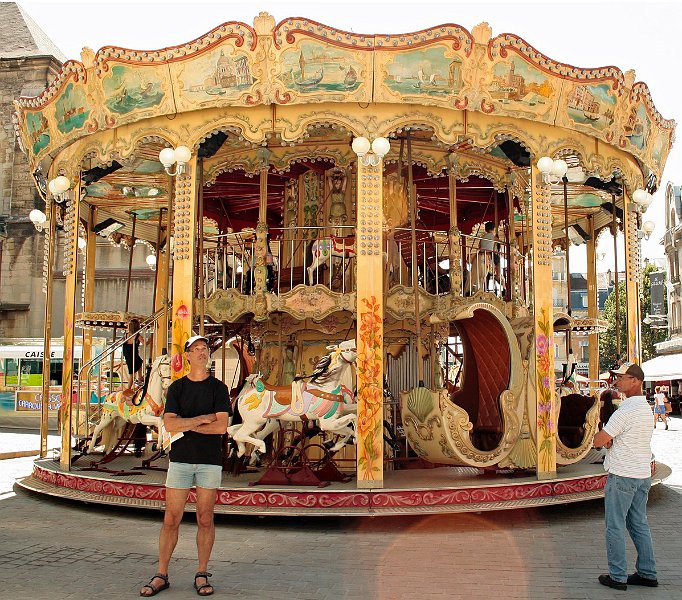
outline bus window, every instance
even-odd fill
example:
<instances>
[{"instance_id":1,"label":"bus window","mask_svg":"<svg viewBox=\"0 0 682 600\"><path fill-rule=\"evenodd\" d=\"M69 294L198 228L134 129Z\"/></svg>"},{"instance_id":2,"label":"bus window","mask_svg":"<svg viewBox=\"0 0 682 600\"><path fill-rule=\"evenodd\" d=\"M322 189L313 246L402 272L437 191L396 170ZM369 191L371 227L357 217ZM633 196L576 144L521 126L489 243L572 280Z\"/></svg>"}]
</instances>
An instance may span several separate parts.
<instances>
[{"instance_id":1,"label":"bus window","mask_svg":"<svg viewBox=\"0 0 682 600\"><path fill-rule=\"evenodd\" d=\"M5 385L18 385L18 359L11 358L7 358L4 362Z\"/></svg>"},{"instance_id":2,"label":"bus window","mask_svg":"<svg viewBox=\"0 0 682 600\"><path fill-rule=\"evenodd\" d=\"M42 386L42 359L34 360L36 359L21 359L20 385L25 386Z\"/></svg>"},{"instance_id":3,"label":"bus window","mask_svg":"<svg viewBox=\"0 0 682 600\"><path fill-rule=\"evenodd\" d=\"M62 385L62 381L63 363L62 359L51 359L50 364L50 386L58 386Z\"/></svg>"}]
</instances>

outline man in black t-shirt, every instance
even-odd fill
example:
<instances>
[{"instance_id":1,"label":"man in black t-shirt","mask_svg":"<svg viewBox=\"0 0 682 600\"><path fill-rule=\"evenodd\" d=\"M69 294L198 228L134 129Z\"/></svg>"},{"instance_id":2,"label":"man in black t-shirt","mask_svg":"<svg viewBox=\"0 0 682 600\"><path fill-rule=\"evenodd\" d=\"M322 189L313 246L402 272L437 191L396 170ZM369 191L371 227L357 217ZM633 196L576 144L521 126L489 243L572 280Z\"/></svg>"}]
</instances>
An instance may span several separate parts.
<instances>
[{"instance_id":1,"label":"man in black t-shirt","mask_svg":"<svg viewBox=\"0 0 682 600\"><path fill-rule=\"evenodd\" d=\"M181 435L172 442L166 484L166 507L159 545L159 571L140 591L140 596L152 596L169 587L168 566L178 539L179 526L182 519L190 488L196 486L197 541L199 566L193 582L199 596L213 595L214 590L208 579L211 575L207 570L215 535L214 520L214 509L216 498L216 489L220 486L222 471L221 461L222 437L226 432L230 407L228 389L220 380L208 375L207 367L210 356L207 337L193 336L184 344L185 358L190 366L190 373L172 383L168 390L164 416L164 427L172 436Z\"/></svg>"}]
</instances>

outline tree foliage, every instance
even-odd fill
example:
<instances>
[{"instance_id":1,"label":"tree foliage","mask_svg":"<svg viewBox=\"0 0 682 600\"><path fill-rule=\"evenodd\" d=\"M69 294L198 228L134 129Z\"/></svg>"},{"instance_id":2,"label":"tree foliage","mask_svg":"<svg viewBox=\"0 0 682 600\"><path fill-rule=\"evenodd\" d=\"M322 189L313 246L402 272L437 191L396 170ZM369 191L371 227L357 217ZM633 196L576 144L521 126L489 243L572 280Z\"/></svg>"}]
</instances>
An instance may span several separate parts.
<instances>
[{"instance_id":1,"label":"tree foliage","mask_svg":"<svg viewBox=\"0 0 682 600\"><path fill-rule=\"evenodd\" d=\"M599 341L600 365L600 372L614 367L620 359L624 359L627 355L627 323L626 284L622 280L618 286L619 309L620 317L619 321L620 339L620 354L617 353L616 322L616 290L614 289L605 302L604 309L602 317L609 323L609 330L600 336ZM656 356L655 344L664 340L667 336L667 329L654 329L650 326L641 322L642 360L646 361ZM643 270L640 303L640 314L643 319L649 313L650 301L650 273L659 269L653 264L647 264ZM667 311L667 297L665 301Z\"/></svg>"}]
</instances>

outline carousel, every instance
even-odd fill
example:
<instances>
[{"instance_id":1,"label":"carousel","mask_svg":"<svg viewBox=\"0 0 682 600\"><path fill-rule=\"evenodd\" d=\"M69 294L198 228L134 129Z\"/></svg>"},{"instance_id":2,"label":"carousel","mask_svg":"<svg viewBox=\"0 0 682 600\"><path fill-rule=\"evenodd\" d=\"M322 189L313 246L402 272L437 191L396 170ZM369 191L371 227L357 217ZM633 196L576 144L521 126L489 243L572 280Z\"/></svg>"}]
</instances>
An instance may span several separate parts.
<instances>
[{"instance_id":1,"label":"carousel","mask_svg":"<svg viewBox=\"0 0 682 600\"><path fill-rule=\"evenodd\" d=\"M63 228L65 357L60 410L61 452L47 455L47 410L43 411L42 454L20 486L43 493L91 502L152 508L163 507L167 437L161 423L166 388L189 369L182 358L185 340L198 333L211 339L213 373L230 387L235 409L225 442L225 463L217 513L374 515L489 510L572 502L602 497L606 476L590 447L601 417L599 395L570 386L574 367L554 363L558 343L570 358L577 337L589 340L589 380L599 380L598 336L607 326L597 315L595 242L602 233L624 235L627 336L618 343L623 359L640 360L640 228L672 144L675 124L658 114L646 85L615 67L581 69L551 59L514 34L494 35L485 22L469 30L452 23L402 35L358 35L297 17L279 22L262 12L251 25L231 21L186 44L150 52L108 46L65 64L52 85L38 97L16 100L16 134L28 157L49 224L45 248L46 346L51 338L51 286L58 227ZM151 247L157 270L148 314L131 315L126 304L94 312L97 235L131 248L139 241ZM561 314L554 311L552 257L579 242L588 245L588 317L573 317L570 301ZM113 378L121 347L139 334L146 336L144 382L131 387ZM97 356L89 349L94 329L107 329L110 345ZM85 252L82 312L77 312L79 244ZM71 351L82 335L83 359L76 370ZM656 481L669 472L659 463Z\"/></svg>"}]
</instances>

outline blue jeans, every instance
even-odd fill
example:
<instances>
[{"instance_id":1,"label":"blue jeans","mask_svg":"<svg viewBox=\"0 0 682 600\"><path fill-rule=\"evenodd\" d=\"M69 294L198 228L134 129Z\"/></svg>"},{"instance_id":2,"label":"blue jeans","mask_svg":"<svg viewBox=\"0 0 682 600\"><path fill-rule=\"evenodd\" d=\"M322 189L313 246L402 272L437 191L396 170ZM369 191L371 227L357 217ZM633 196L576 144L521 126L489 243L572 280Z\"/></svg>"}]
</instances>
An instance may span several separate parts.
<instances>
[{"instance_id":1,"label":"blue jeans","mask_svg":"<svg viewBox=\"0 0 682 600\"><path fill-rule=\"evenodd\" d=\"M646 506L651 482L650 478L641 479L624 477L609 473L605 490L606 543L609 574L614 581L627 582L627 568L625 530L626 528L637 550L636 572L641 576L651 579L657 579L656 565L651 534L646 513Z\"/></svg>"}]
</instances>

